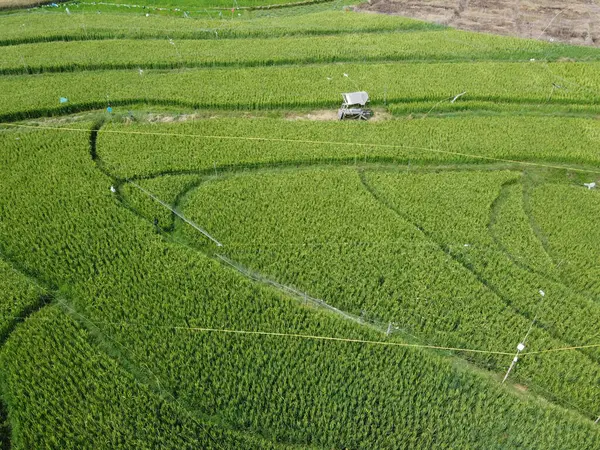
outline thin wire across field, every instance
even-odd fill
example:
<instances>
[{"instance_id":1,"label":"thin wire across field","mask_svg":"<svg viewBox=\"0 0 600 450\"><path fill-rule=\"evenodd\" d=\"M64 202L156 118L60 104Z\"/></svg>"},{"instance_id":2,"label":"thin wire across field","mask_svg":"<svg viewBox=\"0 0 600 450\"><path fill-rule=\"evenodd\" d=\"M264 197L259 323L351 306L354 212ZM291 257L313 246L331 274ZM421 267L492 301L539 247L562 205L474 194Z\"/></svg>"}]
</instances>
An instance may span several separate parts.
<instances>
[{"instance_id":1,"label":"thin wire across field","mask_svg":"<svg viewBox=\"0 0 600 450\"><path fill-rule=\"evenodd\" d=\"M199 139L230 140L264 142L321 145L351 146L369 148L403 149L456 156L489 161L521 165L548 169L569 170L574 172L600 174L600 169L589 169L558 165L533 162L487 156L453 151L429 147L410 146L399 144L383 144L354 142L332 141L297 139L244 136L220 135L207 135L184 133L168 133L137 131L119 130L104 130L99 130L99 134L104 133L135 135L156 136L183 137ZM8 123L2 123L0 125L21 128L50 130L72 132L80 132L89 133L87 129L63 127L55 127L40 125L32 125Z\"/></svg>"}]
</instances>

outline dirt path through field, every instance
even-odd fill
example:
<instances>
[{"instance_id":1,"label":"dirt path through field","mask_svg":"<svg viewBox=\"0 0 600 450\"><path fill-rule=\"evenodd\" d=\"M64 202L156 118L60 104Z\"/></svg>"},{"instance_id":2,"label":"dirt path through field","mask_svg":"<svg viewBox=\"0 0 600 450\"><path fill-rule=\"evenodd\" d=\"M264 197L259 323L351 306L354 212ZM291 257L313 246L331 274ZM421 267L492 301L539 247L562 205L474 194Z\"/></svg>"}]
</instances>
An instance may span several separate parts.
<instances>
[{"instance_id":1,"label":"dirt path through field","mask_svg":"<svg viewBox=\"0 0 600 450\"><path fill-rule=\"evenodd\" d=\"M582 45L600 46L600 0L429 0L368 0L368 2L357 7L358 10L390 14L396 14L451 26L460 29L538 39Z\"/></svg>"}]
</instances>

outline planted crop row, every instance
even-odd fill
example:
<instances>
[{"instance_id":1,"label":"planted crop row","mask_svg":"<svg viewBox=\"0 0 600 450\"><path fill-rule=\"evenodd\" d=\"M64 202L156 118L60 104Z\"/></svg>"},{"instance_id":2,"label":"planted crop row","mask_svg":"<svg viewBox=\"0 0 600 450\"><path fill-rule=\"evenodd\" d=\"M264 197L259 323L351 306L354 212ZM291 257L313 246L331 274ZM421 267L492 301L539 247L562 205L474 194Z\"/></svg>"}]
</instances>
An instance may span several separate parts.
<instances>
[{"instance_id":1,"label":"planted crop row","mask_svg":"<svg viewBox=\"0 0 600 450\"><path fill-rule=\"evenodd\" d=\"M309 14L302 14L280 17L275 21L268 17L245 20L236 16L232 18L225 16L219 19L218 12L214 12L211 19L189 19L155 15L146 16L129 14L79 13L73 11L72 15L34 12L7 15L0 17L0 45L11 45L32 42L66 41L75 40L128 39L206 39L260 37L280 37L288 35L316 35L344 33L439 29L439 26L411 19L391 16L335 11L325 11Z\"/></svg>"},{"instance_id":2,"label":"planted crop row","mask_svg":"<svg viewBox=\"0 0 600 450\"><path fill-rule=\"evenodd\" d=\"M600 129L597 121L588 119L523 117L463 117L454 119L396 120L369 123L290 121L263 118L258 119L223 119L201 120L175 124L121 124L114 122L100 129L97 152L110 171L122 177L144 176L194 170L213 172L215 166L219 169L251 167L259 165L288 165L296 163L314 163L340 160L352 163L371 161L390 161L404 164L424 162L483 163L491 161L476 157L528 161L543 164L588 164L594 167L600 163L596 148L596 136Z\"/></svg>"},{"instance_id":3,"label":"planted crop row","mask_svg":"<svg viewBox=\"0 0 600 450\"><path fill-rule=\"evenodd\" d=\"M33 77L25 75L0 77L0 90L11 93L2 100L2 121L83 110L148 102L197 108L260 109L306 107L336 108L340 103L340 93L359 88L368 91L374 104L382 104L385 98L389 103L427 101L445 101L466 90L465 100L490 101L530 104L534 103L571 104L597 104L600 100L600 77L597 63L574 64L570 63L519 63L488 62L479 64L459 63L411 64L380 64L364 65L342 64L296 67L272 67L233 69L193 69L178 71L108 71L56 74L49 74ZM580 77L586 77L586 85L569 84L570 89L555 89L552 84L559 79L569 78L576 83ZM58 103L61 97L68 98L68 103Z\"/></svg>"},{"instance_id":4,"label":"planted crop row","mask_svg":"<svg viewBox=\"0 0 600 450\"><path fill-rule=\"evenodd\" d=\"M324 447L383 448L409 444L416 448L455 445L472 449L495 441L501 446L593 448L599 434L592 422L558 408L516 396L483 375L456 366L431 352L326 342L280 338L234 336L196 332L172 327L213 327L381 339L381 334L314 310L257 285L190 248L163 240L152 228L152 224L125 209L108 188L113 181L98 170L89 156L88 135L49 131L3 132L0 138L9 157L2 166L0 192L9 212L0 219L0 237L6 253L28 269L35 268L41 278L63 287L63 295L84 316L72 315L82 326L89 328L96 346L114 356L112 362L88 348L89 334L59 316L55 322L28 321L8 342L2 361L5 398L24 445L36 446L40 442L68 443L88 438L112 446L125 442L153 442L175 427L183 437L173 446L184 446L190 434L203 437L196 422L172 419L174 412L137 388L114 362L129 368L158 390L172 394L191 415L281 442ZM88 434L76 434L87 423ZM168 439L179 438L171 432Z\"/></svg>"},{"instance_id":5,"label":"planted crop row","mask_svg":"<svg viewBox=\"0 0 600 450\"><path fill-rule=\"evenodd\" d=\"M488 114L499 114L524 116L528 115L564 117L588 117L600 113L600 105L541 103L528 104L511 102L510 100L501 102L495 101L475 101L463 100L451 103L452 98L442 101L427 101L394 103L387 106L389 112L396 116L409 115L419 118L425 116L469 114L477 115Z\"/></svg>"},{"instance_id":6,"label":"planted crop row","mask_svg":"<svg viewBox=\"0 0 600 450\"><path fill-rule=\"evenodd\" d=\"M436 32L388 33L359 33L312 37L283 37L276 39L225 39L205 41L157 39L149 40L118 40L75 42L51 42L43 44L29 44L7 47L0 57L0 73L5 74L77 71L75 70L200 67L239 65L244 66L319 63L329 63L343 61L465 61L488 60L528 61L532 58L550 60L565 57L593 60L599 59L600 53L597 49L586 47L574 48L566 46L557 46L537 41L528 41L492 36L482 37L473 33L447 29ZM479 46L472 48L476 38Z\"/></svg>"}]
</instances>

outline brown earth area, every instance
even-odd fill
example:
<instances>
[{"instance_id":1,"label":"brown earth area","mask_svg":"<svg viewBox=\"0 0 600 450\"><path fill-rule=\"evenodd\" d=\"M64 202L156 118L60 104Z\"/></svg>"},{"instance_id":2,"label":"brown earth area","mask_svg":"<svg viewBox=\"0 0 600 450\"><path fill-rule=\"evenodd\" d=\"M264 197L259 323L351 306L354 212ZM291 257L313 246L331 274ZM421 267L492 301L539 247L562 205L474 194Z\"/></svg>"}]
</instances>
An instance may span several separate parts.
<instances>
[{"instance_id":1,"label":"brown earth area","mask_svg":"<svg viewBox=\"0 0 600 450\"><path fill-rule=\"evenodd\" d=\"M21 8L31 7L52 3L53 0L0 0L0 10L4 9ZM60 1L54 0L55 3L59 3Z\"/></svg>"},{"instance_id":2,"label":"brown earth area","mask_svg":"<svg viewBox=\"0 0 600 450\"><path fill-rule=\"evenodd\" d=\"M405 16L445 25L460 29L504 35L508 35L581 45L600 46L600 0L369 0L355 8L358 10Z\"/></svg>"},{"instance_id":3,"label":"brown earth area","mask_svg":"<svg viewBox=\"0 0 600 450\"><path fill-rule=\"evenodd\" d=\"M288 120L292 120L327 121L335 121L339 120L337 108L330 110L317 110L304 113L296 112L289 113L284 117ZM391 114L384 109L380 108L369 108L374 112L373 117L368 121L373 122L388 120L392 118Z\"/></svg>"}]
</instances>

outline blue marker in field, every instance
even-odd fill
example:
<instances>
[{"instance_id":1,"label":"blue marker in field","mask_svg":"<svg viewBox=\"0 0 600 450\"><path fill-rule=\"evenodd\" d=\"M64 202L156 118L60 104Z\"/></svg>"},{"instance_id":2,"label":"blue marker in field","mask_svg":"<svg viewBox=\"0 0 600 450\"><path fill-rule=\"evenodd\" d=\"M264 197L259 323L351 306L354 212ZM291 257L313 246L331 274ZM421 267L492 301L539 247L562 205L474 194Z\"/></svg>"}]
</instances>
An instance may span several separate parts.
<instances>
[{"instance_id":1,"label":"blue marker in field","mask_svg":"<svg viewBox=\"0 0 600 450\"><path fill-rule=\"evenodd\" d=\"M62 97L60 97L59 102L59 103L63 104L61 103L66 103L68 102L68 98Z\"/></svg>"},{"instance_id":2,"label":"blue marker in field","mask_svg":"<svg viewBox=\"0 0 600 450\"><path fill-rule=\"evenodd\" d=\"M107 112L109 113L113 113L111 112L113 111L111 106L108 106L107 108Z\"/></svg>"}]
</instances>

